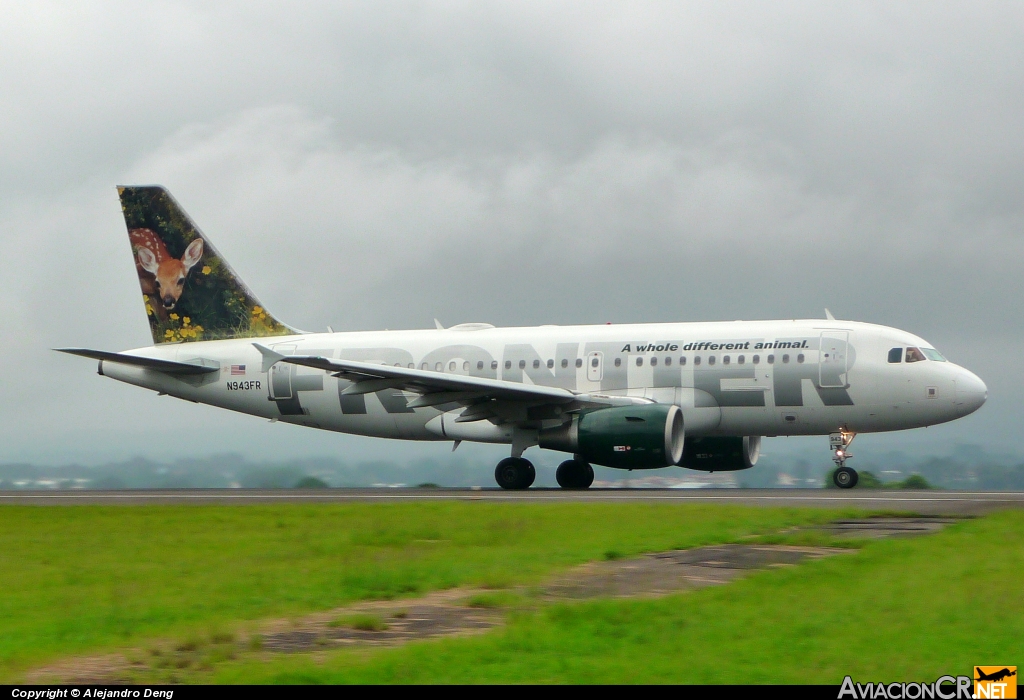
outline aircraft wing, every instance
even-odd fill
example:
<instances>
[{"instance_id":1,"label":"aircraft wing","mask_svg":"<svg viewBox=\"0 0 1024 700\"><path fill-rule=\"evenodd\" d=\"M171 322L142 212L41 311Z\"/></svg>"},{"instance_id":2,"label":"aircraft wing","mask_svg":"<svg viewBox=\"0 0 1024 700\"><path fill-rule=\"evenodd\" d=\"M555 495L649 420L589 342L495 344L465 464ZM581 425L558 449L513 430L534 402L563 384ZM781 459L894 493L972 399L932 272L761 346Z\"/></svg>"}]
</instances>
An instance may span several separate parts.
<instances>
[{"instance_id":1,"label":"aircraft wing","mask_svg":"<svg viewBox=\"0 0 1024 700\"><path fill-rule=\"evenodd\" d=\"M420 395L408 403L413 408L456 403L468 407L456 421L467 422L509 415L508 404L526 405L534 407L551 406L560 408L559 413L590 407L641 403L650 403L647 399L580 394L561 388L400 367L356 361L325 358L320 356L282 355L255 343L255 347L263 354L265 363L283 362L320 369L353 383L341 391L342 395L356 395L396 388Z\"/></svg>"},{"instance_id":2,"label":"aircraft wing","mask_svg":"<svg viewBox=\"0 0 1024 700\"><path fill-rule=\"evenodd\" d=\"M57 351L98 360L136 366L176 375L192 375L205 374L220 371L219 363L215 365L204 365L131 355L127 354L79 348L58 348Z\"/></svg>"}]
</instances>

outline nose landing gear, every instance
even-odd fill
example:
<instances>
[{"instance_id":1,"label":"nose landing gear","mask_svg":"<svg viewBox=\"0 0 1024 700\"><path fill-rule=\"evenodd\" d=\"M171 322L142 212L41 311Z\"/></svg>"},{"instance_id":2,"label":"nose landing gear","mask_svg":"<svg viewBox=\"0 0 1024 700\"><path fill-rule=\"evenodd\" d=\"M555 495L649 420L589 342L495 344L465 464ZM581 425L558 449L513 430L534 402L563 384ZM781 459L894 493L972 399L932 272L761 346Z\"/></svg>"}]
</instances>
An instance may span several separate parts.
<instances>
[{"instance_id":1,"label":"nose landing gear","mask_svg":"<svg viewBox=\"0 0 1024 700\"><path fill-rule=\"evenodd\" d=\"M843 466L836 469L833 474L833 481L837 488L846 489L855 487L858 481L858 475L856 471L851 468Z\"/></svg>"},{"instance_id":2,"label":"nose landing gear","mask_svg":"<svg viewBox=\"0 0 1024 700\"><path fill-rule=\"evenodd\" d=\"M853 456L848 449L857 434L843 430L842 431L830 434L830 447L833 451L833 460L837 467L833 474L833 482L837 488L846 489L855 487L858 481L858 475L855 470L845 465L846 460Z\"/></svg>"}]
</instances>

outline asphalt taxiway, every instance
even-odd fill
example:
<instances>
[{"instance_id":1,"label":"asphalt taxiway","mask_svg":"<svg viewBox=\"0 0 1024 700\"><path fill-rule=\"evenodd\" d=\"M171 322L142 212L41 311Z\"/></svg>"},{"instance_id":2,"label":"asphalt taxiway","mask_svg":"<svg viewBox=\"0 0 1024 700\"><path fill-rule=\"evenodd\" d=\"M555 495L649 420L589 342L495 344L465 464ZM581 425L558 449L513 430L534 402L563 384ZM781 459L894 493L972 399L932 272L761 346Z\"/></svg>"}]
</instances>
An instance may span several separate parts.
<instances>
[{"instance_id":1,"label":"asphalt taxiway","mask_svg":"<svg viewBox=\"0 0 1024 700\"><path fill-rule=\"evenodd\" d=\"M531 489L524 491L506 491L498 489L400 488L360 488L356 489L189 489L101 491L97 490L66 490L0 491L0 504L37 505L62 505L229 504L395 502L424 501L475 501L521 503L567 502L612 503L624 502L669 503L712 503L736 505L835 508L857 508L936 515L973 515L1004 509L1024 507L1024 492L915 491L803 489L596 489L581 491L554 489Z\"/></svg>"}]
</instances>

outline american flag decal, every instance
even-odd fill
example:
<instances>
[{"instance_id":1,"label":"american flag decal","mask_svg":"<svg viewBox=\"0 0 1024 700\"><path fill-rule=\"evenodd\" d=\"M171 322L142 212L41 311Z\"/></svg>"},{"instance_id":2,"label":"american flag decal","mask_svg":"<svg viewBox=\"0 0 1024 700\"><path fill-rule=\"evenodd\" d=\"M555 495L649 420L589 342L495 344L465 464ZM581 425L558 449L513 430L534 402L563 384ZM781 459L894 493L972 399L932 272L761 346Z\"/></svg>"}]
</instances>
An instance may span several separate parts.
<instances>
[{"instance_id":1,"label":"american flag decal","mask_svg":"<svg viewBox=\"0 0 1024 700\"><path fill-rule=\"evenodd\" d=\"M242 364L243 365L231 365L230 372L231 376L242 375L246 375L246 365Z\"/></svg>"}]
</instances>

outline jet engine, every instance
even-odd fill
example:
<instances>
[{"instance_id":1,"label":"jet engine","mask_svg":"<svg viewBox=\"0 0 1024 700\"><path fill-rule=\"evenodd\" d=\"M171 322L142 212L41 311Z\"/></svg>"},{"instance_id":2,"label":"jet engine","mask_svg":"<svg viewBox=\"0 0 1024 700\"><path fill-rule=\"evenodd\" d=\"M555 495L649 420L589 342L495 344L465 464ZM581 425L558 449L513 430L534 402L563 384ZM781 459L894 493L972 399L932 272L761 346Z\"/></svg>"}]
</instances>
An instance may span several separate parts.
<instances>
[{"instance_id":1,"label":"jet engine","mask_svg":"<svg viewBox=\"0 0 1024 700\"><path fill-rule=\"evenodd\" d=\"M751 468L755 465L759 457L761 440L761 436L749 436L745 437L687 437L681 465L686 468L711 472L716 471L733 471Z\"/></svg>"},{"instance_id":2,"label":"jet engine","mask_svg":"<svg viewBox=\"0 0 1024 700\"><path fill-rule=\"evenodd\" d=\"M540 431L539 447L574 453L587 462L604 466L627 469L650 469L677 465L683 456L684 440L683 414L678 406L670 404L647 404L643 405L603 408L585 412L573 417L571 422L557 428Z\"/></svg>"}]
</instances>

